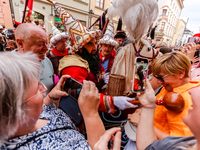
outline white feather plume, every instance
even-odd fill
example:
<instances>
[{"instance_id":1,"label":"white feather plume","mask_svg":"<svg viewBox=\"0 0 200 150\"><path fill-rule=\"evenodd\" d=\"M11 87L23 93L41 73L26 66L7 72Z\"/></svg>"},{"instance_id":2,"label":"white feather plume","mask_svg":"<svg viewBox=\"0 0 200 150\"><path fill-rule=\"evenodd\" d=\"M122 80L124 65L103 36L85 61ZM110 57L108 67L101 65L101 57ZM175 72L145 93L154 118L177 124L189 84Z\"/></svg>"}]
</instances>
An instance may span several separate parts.
<instances>
[{"instance_id":1,"label":"white feather plume","mask_svg":"<svg viewBox=\"0 0 200 150\"><path fill-rule=\"evenodd\" d=\"M158 5L156 0L114 0L112 4L108 10L108 15L110 20L111 19L115 16L119 16L122 17L123 23L125 24L128 35L130 40L137 40L141 38L144 33L146 33L150 25L156 20L158 13Z\"/></svg>"}]
</instances>

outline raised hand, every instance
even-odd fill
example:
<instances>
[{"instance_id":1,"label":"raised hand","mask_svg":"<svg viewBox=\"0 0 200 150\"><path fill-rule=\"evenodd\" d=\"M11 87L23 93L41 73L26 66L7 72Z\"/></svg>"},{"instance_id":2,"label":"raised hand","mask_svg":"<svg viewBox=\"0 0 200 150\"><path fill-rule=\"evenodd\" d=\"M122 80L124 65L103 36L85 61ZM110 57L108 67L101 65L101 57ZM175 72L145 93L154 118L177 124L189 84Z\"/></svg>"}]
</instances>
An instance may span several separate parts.
<instances>
[{"instance_id":1,"label":"raised hand","mask_svg":"<svg viewBox=\"0 0 200 150\"><path fill-rule=\"evenodd\" d=\"M145 93L138 93L137 95L141 104L144 106L155 106L155 92L152 87L148 79L147 78L146 85L146 89Z\"/></svg>"}]
</instances>

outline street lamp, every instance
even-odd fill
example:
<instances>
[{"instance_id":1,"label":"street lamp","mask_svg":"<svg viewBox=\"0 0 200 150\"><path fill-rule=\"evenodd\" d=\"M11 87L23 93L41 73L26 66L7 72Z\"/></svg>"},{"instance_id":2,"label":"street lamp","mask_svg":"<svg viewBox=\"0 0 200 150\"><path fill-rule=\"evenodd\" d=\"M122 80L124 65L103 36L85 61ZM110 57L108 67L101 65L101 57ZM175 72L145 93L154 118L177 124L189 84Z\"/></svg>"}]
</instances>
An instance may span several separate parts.
<instances>
[{"instance_id":1,"label":"street lamp","mask_svg":"<svg viewBox=\"0 0 200 150\"><path fill-rule=\"evenodd\" d=\"M94 14L93 10L91 9L89 12L90 25L91 27L91 20Z\"/></svg>"}]
</instances>

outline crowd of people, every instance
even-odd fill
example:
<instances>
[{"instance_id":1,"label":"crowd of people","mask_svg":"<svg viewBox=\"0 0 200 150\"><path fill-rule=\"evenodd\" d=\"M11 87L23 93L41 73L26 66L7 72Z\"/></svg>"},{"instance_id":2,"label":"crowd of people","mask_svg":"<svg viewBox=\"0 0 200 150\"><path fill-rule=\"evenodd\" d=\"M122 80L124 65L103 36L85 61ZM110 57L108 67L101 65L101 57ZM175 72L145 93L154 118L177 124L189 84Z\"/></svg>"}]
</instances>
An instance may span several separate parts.
<instances>
[{"instance_id":1,"label":"crowd of people","mask_svg":"<svg viewBox=\"0 0 200 150\"><path fill-rule=\"evenodd\" d=\"M112 18L117 9L127 28L127 32L123 31L115 31L113 22L111 18L103 35L99 29L91 30L84 26L68 12L54 1L52 3L58 16L66 28L66 32L61 32L49 21L52 27L52 35L46 32L43 20L34 22L30 16L26 16L25 23L19 24L13 29L5 29L5 25L0 26L1 51L0 56L0 124L0 149L86 149L103 150L110 149L117 150L122 149L129 150L134 149L143 150L200 149L200 138L198 134L200 125L199 111L200 85L200 64L198 54L200 42L188 43L181 47L172 46L160 41L156 41L144 35L152 22L158 15L157 1L153 0L144 0L144 3L131 1L128 5L117 5L121 0L115 0L108 10L108 16ZM109 95L107 91L110 74L124 75L126 84L122 95ZM71 88L63 90L64 84L69 77L83 84L81 91ZM139 65L134 76L134 60L138 57L148 59L148 68ZM139 8L141 13L137 17L149 15L148 19L133 22L130 18ZM145 92L133 93L133 88L145 90ZM63 107L70 108L67 112ZM67 103L60 102L68 99ZM131 24L135 28L128 28ZM68 100L71 96L74 100Z\"/></svg>"}]
</instances>

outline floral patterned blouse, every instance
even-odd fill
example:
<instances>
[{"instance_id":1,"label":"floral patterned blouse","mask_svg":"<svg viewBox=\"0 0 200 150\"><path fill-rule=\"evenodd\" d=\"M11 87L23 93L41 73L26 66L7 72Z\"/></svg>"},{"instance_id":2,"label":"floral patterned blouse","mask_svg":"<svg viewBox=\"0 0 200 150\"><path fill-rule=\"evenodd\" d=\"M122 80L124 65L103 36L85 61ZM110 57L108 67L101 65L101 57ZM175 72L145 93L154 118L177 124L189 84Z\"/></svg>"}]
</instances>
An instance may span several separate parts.
<instances>
[{"instance_id":1,"label":"floral patterned blouse","mask_svg":"<svg viewBox=\"0 0 200 150\"><path fill-rule=\"evenodd\" d=\"M35 149L45 150L91 150L86 139L85 140L84 136L77 131L75 126L72 122L67 114L60 109L56 108L55 104L53 104L49 106L44 105L44 110L40 117L41 118L50 120L48 123L38 130L28 134L12 139L6 141L0 148L2 150L16 149L31 150L37 150ZM63 129L64 127L68 127L68 129Z\"/></svg>"}]
</instances>

